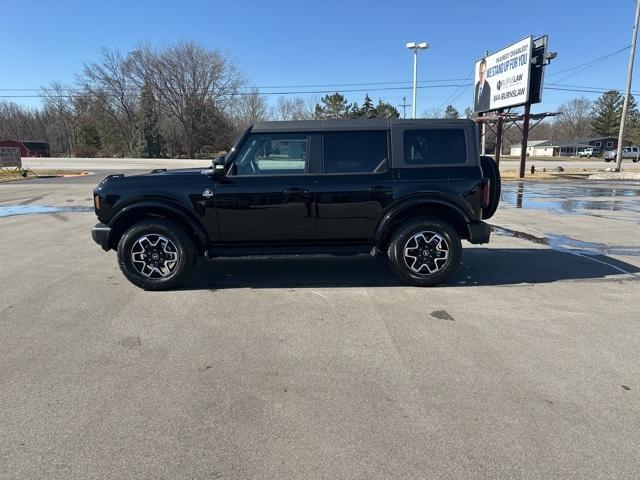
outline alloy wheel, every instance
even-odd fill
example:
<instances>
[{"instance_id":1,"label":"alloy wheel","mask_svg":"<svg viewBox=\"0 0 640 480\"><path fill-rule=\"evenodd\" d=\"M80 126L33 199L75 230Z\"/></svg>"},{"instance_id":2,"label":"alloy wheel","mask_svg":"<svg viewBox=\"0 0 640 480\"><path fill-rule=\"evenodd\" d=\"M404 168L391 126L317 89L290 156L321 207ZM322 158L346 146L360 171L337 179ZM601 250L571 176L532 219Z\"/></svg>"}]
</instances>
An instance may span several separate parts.
<instances>
[{"instance_id":1,"label":"alloy wheel","mask_svg":"<svg viewBox=\"0 0 640 480\"><path fill-rule=\"evenodd\" d=\"M175 269L178 263L179 254L175 244L165 236L154 234L148 234L137 239L131 250L131 259L134 266L139 273L149 278L165 278L171 275Z\"/></svg>"},{"instance_id":2,"label":"alloy wheel","mask_svg":"<svg viewBox=\"0 0 640 480\"><path fill-rule=\"evenodd\" d=\"M404 249L404 260L408 267L414 272L421 275L430 275L438 272L442 270L448 261L450 248L445 238L434 232L428 231L424 231L414 234L406 243Z\"/></svg>"}]
</instances>

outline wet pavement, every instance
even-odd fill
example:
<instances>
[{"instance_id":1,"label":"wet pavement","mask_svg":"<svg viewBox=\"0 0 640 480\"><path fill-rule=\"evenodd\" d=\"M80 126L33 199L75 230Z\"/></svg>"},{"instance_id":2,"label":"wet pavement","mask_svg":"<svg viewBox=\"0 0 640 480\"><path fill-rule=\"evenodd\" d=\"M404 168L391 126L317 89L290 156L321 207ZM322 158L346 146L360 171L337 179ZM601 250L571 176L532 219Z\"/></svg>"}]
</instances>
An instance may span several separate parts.
<instances>
[{"instance_id":1,"label":"wet pavement","mask_svg":"<svg viewBox=\"0 0 640 480\"><path fill-rule=\"evenodd\" d=\"M502 202L508 205L525 209L539 209L561 213L588 215L598 215L598 212L612 212L623 211L640 213L640 182L628 181L621 182L601 181L579 181L573 182L556 181L552 182L504 182L502 186Z\"/></svg>"},{"instance_id":2,"label":"wet pavement","mask_svg":"<svg viewBox=\"0 0 640 480\"><path fill-rule=\"evenodd\" d=\"M59 206L37 205L10 205L8 206L0 206L0 218L17 215L38 214L64 213L73 212L88 212L93 211L93 207L83 206Z\"/></svg>"}]
</instances>

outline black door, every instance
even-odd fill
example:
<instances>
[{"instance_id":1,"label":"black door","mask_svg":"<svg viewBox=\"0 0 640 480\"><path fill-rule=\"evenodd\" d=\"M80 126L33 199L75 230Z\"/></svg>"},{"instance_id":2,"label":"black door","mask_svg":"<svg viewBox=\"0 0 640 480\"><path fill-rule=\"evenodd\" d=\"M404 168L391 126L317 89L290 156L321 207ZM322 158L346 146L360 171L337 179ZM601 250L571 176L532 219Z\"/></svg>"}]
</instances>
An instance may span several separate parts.
<instances>
[{"instance_id":1,"label":"black door","mask_svg":"<svg viewBox=\"0 0 640 480\"><path fill-rule=\"evenodd\" d=\"M318 240L360 242L372 239L379 221L385 209L393 199L393 173L389 168L388 130L377 130L375 131L344 131L323 133L323 173L316 176L316 189L318 224Z\"/></svg>"},{"instance_id":2,"label":"black door","mask_svg":"<svg viewBox=\"0 0 640 480\"><path fill-rule=\"evenodd\" d=\"M227 176L221 179L213 193L221 241L236 243L302 241L315 239L315 218L313 214L314 189L313 180L308 174L312 135L303 133L252 134L244 144Z\"/></svg>"}]
</instances>

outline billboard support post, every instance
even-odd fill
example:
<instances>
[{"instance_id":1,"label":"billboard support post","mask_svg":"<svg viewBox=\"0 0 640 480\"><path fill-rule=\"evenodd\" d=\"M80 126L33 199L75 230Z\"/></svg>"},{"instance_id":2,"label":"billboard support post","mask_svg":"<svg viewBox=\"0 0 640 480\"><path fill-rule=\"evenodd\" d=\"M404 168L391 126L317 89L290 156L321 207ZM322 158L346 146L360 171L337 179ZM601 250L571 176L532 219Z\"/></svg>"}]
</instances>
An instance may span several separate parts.
<instances>
[{"instance_id":1,"label":"billboard support post","mask_svg":"<svg viewBox=\"0 0 640 480\"><path fill-rule=\"evenodd\" d=\"M524 178L525 174L526 160L529 129L530 113L531 104L527 102L524 107L523 123L522 130L522 140L520 156L520 161L519 178Z\"/></svg>"},{"instance_id":2,"label":"billboard support post","mask_svg":"<svg viewBox=\"0 0 640 480\"><path fill-rule=\"evenodd\" d=\"M498 113L498 118L496 124L496 137L495 154L494 156L496 164L499 166L501 153L502 143L503 117L503 109L499 109L497 113Z\"/></svg>"}]
</instances>

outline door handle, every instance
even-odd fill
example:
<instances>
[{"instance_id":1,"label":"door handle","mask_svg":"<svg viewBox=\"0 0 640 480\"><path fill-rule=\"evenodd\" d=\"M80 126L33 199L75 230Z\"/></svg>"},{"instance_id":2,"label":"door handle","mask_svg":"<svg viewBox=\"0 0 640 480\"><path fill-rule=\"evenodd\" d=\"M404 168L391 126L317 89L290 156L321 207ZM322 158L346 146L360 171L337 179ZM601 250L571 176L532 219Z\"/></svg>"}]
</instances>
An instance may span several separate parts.
<instances>
[{"instance_id":1,"label":"door handle","mask_svg":"<svg viewBox=\"0 0 640 480\"><path fill-rule=\"evenodd\" d=\"M389 187L377 186L373 186L368 189L368 191L371 193L389 193L393 190Z\"/></svg>"},{"instance_id":2,"label":"door handle","mask_svg":"<svg viewBox=\"0 0 640 480\"><path fill-rule=\"evenodd\" d=\"M284 194L286 195L305 194L305 195L309 193L309 191L310 190L301 188L294 187L292 188L288 188L284 190Z\"/></svg>"}]
</instances>

